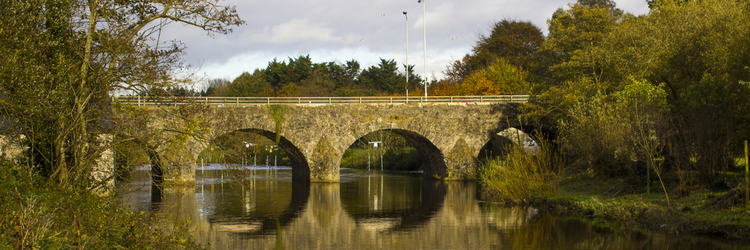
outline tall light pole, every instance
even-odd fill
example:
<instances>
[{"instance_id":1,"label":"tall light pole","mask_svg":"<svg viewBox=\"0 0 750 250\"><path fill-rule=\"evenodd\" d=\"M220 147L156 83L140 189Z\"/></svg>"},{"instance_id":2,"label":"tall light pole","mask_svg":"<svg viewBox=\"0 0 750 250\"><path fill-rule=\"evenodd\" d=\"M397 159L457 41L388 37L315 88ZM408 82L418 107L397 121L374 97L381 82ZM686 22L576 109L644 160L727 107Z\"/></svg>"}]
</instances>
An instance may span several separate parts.
<instances>
[{"instance_id":1,"label":"tall light pole","mask_svg":"<svg viewBox=\"0 0 750 250\"><path fill-rule=\"evenodd\" d=\"M406 64L405 68L406 78L406 87L405 85L406 93L406 102L408 103L408 96L409 74L408 54L408 16L406 11L403 12L403 13L406 19Z\"/></svg>"},{"instance_id":2,"label":"tall light pole","mask_svg":"<svg viewBox=\"0 0 750 250\"><path fill-rule=\"evenodd\" d=\"M426 98L427 96L427 84L428 84L426 72L426 23L425 0L418 0L418 3L422 3L423 7L423 29L424 35L423 40L424 40L423 44L424 50L424 78L425 76L424 83L424 92Z\"/></svg>"}]
</instances>

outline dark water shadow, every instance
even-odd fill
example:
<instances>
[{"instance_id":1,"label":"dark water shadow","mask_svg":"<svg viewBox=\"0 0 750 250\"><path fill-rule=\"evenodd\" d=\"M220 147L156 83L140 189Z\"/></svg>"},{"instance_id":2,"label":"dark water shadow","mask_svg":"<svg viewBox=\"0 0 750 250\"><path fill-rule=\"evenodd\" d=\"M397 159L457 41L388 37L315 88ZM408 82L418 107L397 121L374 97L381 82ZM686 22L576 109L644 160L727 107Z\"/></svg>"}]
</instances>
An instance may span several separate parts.
<instances>
[{"instance_id":1,"label":"dark water shadow","mask_svg":"<svg viewBox=\"0 0 750 250\"><path fill-rule=\"evenodd\" d=\"M252 230L244 230L228 232L236 238L254 238L265 235L271 235L276 234L278 227L285 228L301 215L307 204L310 196L310 182L291 182L292 188L291 201L287 207L281 213L270 216L267 214L257 214L253 216L235 216L231 215L225 216L211 216L207 219L212 227L221 226L255 225Z\"/></svg>"},{"instance_id":2,"label":"dark water shadow","mask_svg":"<svg viewBox=\"0 0 750 250\"><path fill-rule=\"evenodd\" d=\"M446 184L440 181L428 179L424 179L418 182L401 179L384 179L381 183L379 177L375 177L369 184L366 178L341 184L341 198L344 211L358 223L367 223L374 219L385 221L399 221L385 231L405 231L425 224L431 220L442 207L446 194Z\"/></svg>"}]
</instances>

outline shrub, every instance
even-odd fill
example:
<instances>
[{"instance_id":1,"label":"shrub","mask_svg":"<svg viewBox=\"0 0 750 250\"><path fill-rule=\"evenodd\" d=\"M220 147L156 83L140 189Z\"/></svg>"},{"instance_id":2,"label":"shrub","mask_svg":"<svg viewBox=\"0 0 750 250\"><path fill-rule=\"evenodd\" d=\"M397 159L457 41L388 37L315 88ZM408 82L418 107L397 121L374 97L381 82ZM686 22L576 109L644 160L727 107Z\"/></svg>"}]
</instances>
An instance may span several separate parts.
<instances>
[{"instance_id":1,"label":"shrub","mask_svg":"<svg viewBox=\"0 0 750 250\"><path fill-rule=\"evenodd\" d=\"M568 110L569 119L560 121L560 133L559 142L566 155L571 157L574 161L574 166L581 167L595 175L612 177L632 173L628 167L632 166L631 161L642 161L648 164L650 168L654 168L653 160L664 146L670 130L666 98L666 94L662 86L654 86L642 81L631 80L631 84L624 86L624 89L609 96L597 95L585 102L578 103Z\"/></svg>"},{"instance_id":2,"label":"shrub","mask_svg":"<svg viewBox=\"0 0 750 250\"><path fill-rule=\"evenodd\" d=\"M668 195L662 179L662 161L656 159L665 157L665 150L668 146L667 142L672 133L671 125L669 119L669 107L664 86L655 86L643 81L639 81L631 79L631 83L627 85L620 91L613 93L609 96L597 95L588 101L574 105L568 112L570 119L560 122L561 131L560 142L565 152L575 160L577 166L583 166L593 174L606 177L623 176L629 175L630 179L643 177L637 176L640 171L631 168L640 164L629 164L634 161L645 163L647 168L646 175L647 192L650 192L650 174L653 169L658 178L669 204Z\"/></svg>"},{"instance_id":3,"label":"shrub","mask_svg":"<svg viewBox=\"0 0 750 250\"><path fill-rule=\"evenodd\" d=\"M28 168L5 162L0 162L0 249L71 249L75 248L108 249L202 249L194 242L188 221L171 225L164 225L164 217L158 215L131 211L123 205L120 199L113 195L101 195L89 190L73 188L63 188L45 181Z\"/></svg>"},{"instance_id":4,"label":"shrub","mask_svg":"<svg viewBox=\"0 0 750 250\"><path fill-rule=\"evenodd\" d=\"M605 96L597 95L589 101L574 105L568 112L570 119L560 121L560 135L558 139L562 149L573 161L573 167L582 168L594 175L613 176L622 174L625 163L629 162L632 154L629 150L628 142L632 129L632 124L627 121L626 113L622 112L619 107L606 100Z\"/></svg>"}]
</instances>

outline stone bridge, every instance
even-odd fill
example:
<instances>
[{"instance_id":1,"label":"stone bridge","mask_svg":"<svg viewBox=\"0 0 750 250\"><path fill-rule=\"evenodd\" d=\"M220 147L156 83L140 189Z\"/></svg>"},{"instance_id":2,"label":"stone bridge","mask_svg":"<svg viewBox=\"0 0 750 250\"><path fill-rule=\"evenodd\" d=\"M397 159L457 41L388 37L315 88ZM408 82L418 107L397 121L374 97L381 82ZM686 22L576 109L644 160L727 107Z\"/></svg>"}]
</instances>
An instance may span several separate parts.
<instances>
[{"instance_id":1,"label":"stone bridge","mask_svg":"<svg viewBox=\"0 0 750 250\"><path fill-rule=\"evenodd\" d=\"M279 147L285 150L291 159L293 180L305 182L339 182L339 168L344 152L360 138L370 133L383 130L395 133L403 137L417 149L422 158L425 178L434 178L448 180L471 180L477 177L477 158L481 149L496 134L507 127L503 112L509 105L505 103L475 102L423 103L411 102L404 103L336 104L253 105L198 105L207 107L201 116L212 124L209 135L203 140L186 143L190 156L179 167L165 170L165 178L189 182L194 179L195 160L200 152L206 148L211 140L234 131L252 132L274 140L279 136ZM167 116L162 114L171 108L151 109L151 117L166 123Z\"/></svg>"}]
</instances>

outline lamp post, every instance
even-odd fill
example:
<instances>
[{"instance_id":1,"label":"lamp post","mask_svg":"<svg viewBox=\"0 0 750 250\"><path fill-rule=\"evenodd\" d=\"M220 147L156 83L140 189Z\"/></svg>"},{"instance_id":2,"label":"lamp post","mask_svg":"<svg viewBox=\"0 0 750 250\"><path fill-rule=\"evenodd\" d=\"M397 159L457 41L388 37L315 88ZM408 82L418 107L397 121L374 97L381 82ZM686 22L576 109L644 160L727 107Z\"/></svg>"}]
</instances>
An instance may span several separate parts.
<instances>
[{"instance_id":1,"label":"lamp post","mask_svg":"<svg viewBox=\"0 0 750 250\"><path fill-rule=\"evenodd\" d=\"M425 76L424 83L424 92L426 98L427 96L427 84L428 84L426 72L426 23L425 0L418 0L418 3L422 3L423 7L423 37L424 43L423 41L424 53L424 78Z\"/></svg>"},{"instance_id":2,"label":"lamp post","mask_svg":"<svg viewBox=\"0 0 750 250\"><path fill-rule=\"evenodd\" d=\"M376 148L377 148L379 144L382 144L382 138L381 141L377 141L369 142L369 144L373 144L373 147ZM381 172L383 169L383 167L382 152L380 157L381 165ZM368 153L368 172L369 170L369 155Z\"/></svg>"},{"instance_id":3,"label":"lamp post","mask_svg":"<svg viewBox=\"0 0 750 250\"><path fill-rule=\"evenodd\" d=\"M248 163L247 154L248 150L249 152L249 146L253 143L249 143L245 141L243 141L243 143L246 147L246 149L243 154L244 155L243 158L243 168L244 166L244 165Z\"/></svg>"},{"instance_id":4,"label":"lamp post","mask_svg":"<svg viewBox=\"0 0 750 250\"><path fill-rule=\"evenodd\" d=\"M406 103L408 103L408 99L409 95L408 94L409 76L409 72L408 55L408 16L406 11L403 12L403 13L406 19L406 64L405 68L406 78L406 87L405 85L406 93Z\"/></svg>"}]
</instances>

